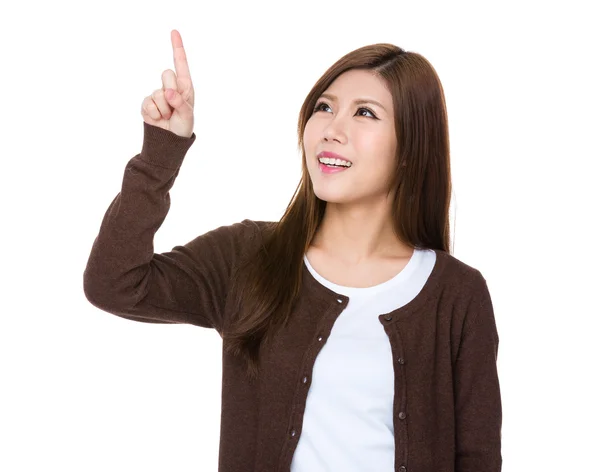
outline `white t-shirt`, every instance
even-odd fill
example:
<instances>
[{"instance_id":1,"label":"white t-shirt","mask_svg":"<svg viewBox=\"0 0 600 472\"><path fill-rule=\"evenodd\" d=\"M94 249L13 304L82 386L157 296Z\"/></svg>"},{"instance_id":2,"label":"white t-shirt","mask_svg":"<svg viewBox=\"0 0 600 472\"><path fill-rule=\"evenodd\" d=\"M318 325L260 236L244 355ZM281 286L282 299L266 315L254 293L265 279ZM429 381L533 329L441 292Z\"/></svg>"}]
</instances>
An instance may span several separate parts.
<instances>
[{"instance_id":1,"label":"white t-shirt","mask_svg":"<svg viewBox=\"0 0 600 472\"><path fill-rule=\"evenodd\" d=\"M346 308L336 320L328 340L319 353L314 364L312 381L308 394L301 434L291 465L291 472L369 471L394 472L393 398L394 394L394 375L391 345L378 316L392 311L411 301L421 290L433 269L436 257L435 251L427 249L415 249L407 265L393 278L376 286L364 288L345 287L330 282L316 272L305 255L304 262L315 279L335 292L347 295L350 299Z\"/></svg>"}]
</instances>

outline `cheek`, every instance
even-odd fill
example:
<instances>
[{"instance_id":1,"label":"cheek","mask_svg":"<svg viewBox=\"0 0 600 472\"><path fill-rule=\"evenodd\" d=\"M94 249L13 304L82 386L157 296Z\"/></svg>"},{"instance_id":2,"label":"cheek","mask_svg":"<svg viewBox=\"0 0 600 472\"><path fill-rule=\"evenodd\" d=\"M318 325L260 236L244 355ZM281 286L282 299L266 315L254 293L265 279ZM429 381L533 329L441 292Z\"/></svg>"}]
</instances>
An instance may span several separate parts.
<instances>
[{"instance_id":1,"label":"cheek","mask_svg":"<svg viewBox=\"0 0 600 472\"><path fill-rule=\"evenodd\" d=\"M388 135L377 132L371 133L362 133L358 136L355 137L355 146L360 150L361 154L375 156L379 159L384 158L386 159L394 155L396 144Z\"/></svg>"},{"instance_id":2,"label":"cheek","mask_svg":"<svg viewBox=\"0 0 600 472\"><path fill-rule=\"evenodd\" d=\"M303 139L307 147L313 144L315 136L315 127L311 126L311 122L310 119L305 127L303 134Z\"/></svg>"},{"instance_id":3,"label":"cheek","mask_svg":"<svg viewBox=\"0 0 600 472\"><path fill-rule=\"evenodd\" d=\"M307 125L303 133L303 143L304 151L307 157L314 155L318 142L318 136L315 132L315 128Z\"/></svg>"},{"instance_id":4,"label":"cheek","mask_svg":"<svg viewBox=\"0 0 600 472\"><path fill-rule=\"evenodd\" d=\"M376 161L380 160L382 156L386 153L387 147L381 139L381 137L375 134L364 133L354 137L354 144L355 150L359 156L363 156L363 159L371 161L371 160Z\"/></svg>"}]
</instances>

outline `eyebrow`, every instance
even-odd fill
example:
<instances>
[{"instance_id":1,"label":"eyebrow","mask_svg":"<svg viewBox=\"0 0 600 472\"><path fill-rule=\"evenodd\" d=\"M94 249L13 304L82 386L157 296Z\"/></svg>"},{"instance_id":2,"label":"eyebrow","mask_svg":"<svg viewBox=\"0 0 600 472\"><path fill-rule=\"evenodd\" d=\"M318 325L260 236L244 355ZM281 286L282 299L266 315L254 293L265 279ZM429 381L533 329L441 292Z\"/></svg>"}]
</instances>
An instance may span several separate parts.
<instances>
[{"instance_id":1,"label":"eyebrow","mask_svg":"<svg viewBox=\"0 0 600 472\"><path fill-rule=\"evenodd\" d=\"M373 104L383 109L384 110L386 110L385 107L378 102L374 100L365 98L359 98L355 100L354 99L354 104L363 104L368 103ZM320 97L328 98L333 101L336 101L337 99L334 95L327 93L323 93Z\"/></svg>"}]
</instances>

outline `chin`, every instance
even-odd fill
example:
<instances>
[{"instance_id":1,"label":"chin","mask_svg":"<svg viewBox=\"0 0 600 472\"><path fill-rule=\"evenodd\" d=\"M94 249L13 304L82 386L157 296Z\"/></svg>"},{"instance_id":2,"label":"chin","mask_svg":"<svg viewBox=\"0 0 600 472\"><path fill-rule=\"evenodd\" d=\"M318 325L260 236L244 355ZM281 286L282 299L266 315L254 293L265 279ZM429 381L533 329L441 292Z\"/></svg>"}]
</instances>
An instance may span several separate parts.
<instances>
[{"instance_id":1,"label":"chin","mask_svg":"<svg viewBox=\"0 0 600 472\"><path fill-rule=\"evenodd\" d=\"M327 189L315 188L313 185L313 190L316 196L320 199L329 203L347 203L348 199L346 193L347 192L331 191L331 189Z\"/></svg>"}]
</instances>

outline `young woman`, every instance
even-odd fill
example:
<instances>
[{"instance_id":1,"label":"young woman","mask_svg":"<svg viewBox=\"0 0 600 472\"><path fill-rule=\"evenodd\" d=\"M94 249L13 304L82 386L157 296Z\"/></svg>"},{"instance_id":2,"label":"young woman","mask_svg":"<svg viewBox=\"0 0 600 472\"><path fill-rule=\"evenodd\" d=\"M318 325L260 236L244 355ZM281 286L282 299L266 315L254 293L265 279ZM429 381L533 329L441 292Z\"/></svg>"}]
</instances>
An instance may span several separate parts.
<instances>
[{"instance_id":1,"label":"young woman","mask_svg":"<svg viewBox=\"0 0 600 472\"><path fill-rule=\"evenodd\" d=\"M142 149L126 166L121 190L107 210L84 272L84 292L91 303L105 311L132 320L160 323L186 323L217 330L223 339L223 385L219 471L224 472L272 471L317 472L334 470L408 472L459 471L497 472L501 470L501 397L496 365L499 341L491 298L483 274L449 254L449 210L451 191L448 128L443 88L432 65L422 56L390 44L375 44L352 51L330 67L309 92L299 114L298 143L303 155L302 177L297 190L280 222L246 220L216 228L166 253L153 253L153 237L165 218L170 205L169 194L186 153L196 138L193 128L194 90L180 34L171 32L175 69L163 72L163 87L143 100L144 139Z\"/></svg>"}]
</instances>

